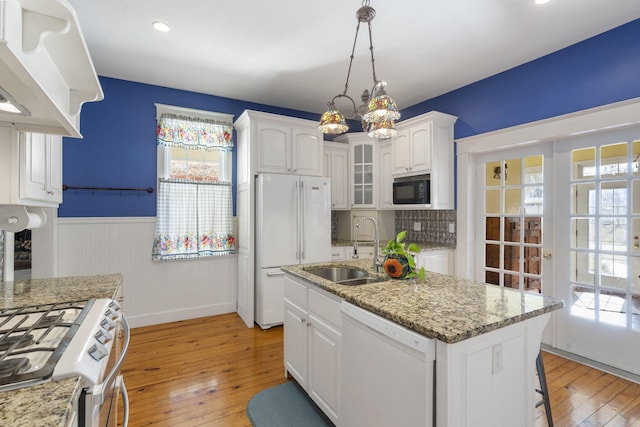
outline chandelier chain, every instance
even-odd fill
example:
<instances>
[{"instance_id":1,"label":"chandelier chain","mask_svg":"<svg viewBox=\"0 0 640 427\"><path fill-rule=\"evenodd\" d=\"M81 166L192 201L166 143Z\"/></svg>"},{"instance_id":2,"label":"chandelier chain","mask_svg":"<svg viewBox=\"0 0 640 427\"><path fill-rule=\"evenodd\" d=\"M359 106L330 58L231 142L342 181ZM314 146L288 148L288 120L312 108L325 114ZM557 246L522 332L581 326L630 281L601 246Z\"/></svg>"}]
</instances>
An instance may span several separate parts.
<instances>
[{"instance_id":1,"label":"chandelier chain","mask_svg":"<svg viewBox=\"0 0 640 427\"><path fill-rule=\"evenodd\" d=\"M354 38L343 92L335 96L327 104L328 108L322 115L318 129L326 134L341 134L349 131L349 127L345 119L352 119L358 116L362 118L362 128L369 136L381 139L387 139L395 137L397 133L395 125L395 121L401 117L394 100L384 90L385 83L378 80L376 73L371 21L376 17L376 10L369 6L371 0L362 0L362 6L356 11L357 24ZM349 87L349 82L352 69L360 26L363 22L367 23L369 38L369 46L373 83L371 94L366 88L361 96L363 104L357 108L354 100L347 94ZM345 98L351 103L352 109L343 114L336 106L335 101L339 98Z\"/></svg>"},{"instance_id":2,"label":"chandelier chain","mask_svg":"<svg viewBox=\"0 0 640 427\"><path fill-rule=\"evenodd\" d=\"M376 76L375 63L374 54L373 50L372 33L371 21L368 22L369 37L369 41L370 47L369 47L371 55L372 73L374 86L378 81Z\"/></svg>"},{"instance_id":3,"label":"chandelier chain","mask_svg":"<svg viewBox=\"0 0 640 427\"><path fill-rule=\"evenodd\" d=\"M352 65L354 58L355 50L357 42L358 33L359 33L360 22L359 20L356 29L356 31L352 48L352 53L351 51L350 59L345 86L344 91L342 95L346 96L348 89L348 87Z\"/></svg>"}]
</instances>

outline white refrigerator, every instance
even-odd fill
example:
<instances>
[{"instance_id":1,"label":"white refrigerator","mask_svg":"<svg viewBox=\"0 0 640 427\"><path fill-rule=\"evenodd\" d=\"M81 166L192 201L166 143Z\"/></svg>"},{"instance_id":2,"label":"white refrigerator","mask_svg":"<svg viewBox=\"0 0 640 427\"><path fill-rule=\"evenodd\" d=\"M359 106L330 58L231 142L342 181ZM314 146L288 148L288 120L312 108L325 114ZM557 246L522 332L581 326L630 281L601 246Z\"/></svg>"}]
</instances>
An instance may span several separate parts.
<instances>
[{"instance_id":1,"label":"white refrigerator","mask_svg":"<svg viewBox=\"0 0 640 427\"><path fill-rule=\"evenodd\" d=\"M331 208L330 179L321 177L301 176L274 174L259 174L256 179L256 256L255 321L263 330L284 322L284 273L280 270L281 266L331 261Z\"/></svg>"}]
</instances>

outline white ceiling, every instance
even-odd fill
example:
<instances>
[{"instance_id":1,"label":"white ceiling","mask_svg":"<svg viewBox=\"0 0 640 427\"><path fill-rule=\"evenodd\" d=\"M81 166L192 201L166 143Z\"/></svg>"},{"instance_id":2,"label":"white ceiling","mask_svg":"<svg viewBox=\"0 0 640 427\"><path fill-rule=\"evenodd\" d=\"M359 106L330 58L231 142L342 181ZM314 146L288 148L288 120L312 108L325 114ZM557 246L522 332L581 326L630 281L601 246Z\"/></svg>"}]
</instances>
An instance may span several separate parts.
<instances>
[{"instance_id":1,"label":"white ceiling","mask_svg":"<svg viewBox=\"0 0 640 427\"><path fill-rule=\"evenodd\" d=\"M302 0L68 0L75 9L98 75L312 112L320 114L333 96L343 91L357 20L354 13L362 4L360 0L328 0L314 3ZM550 53L640 17L640 0L554 0L539 7L531 0L371 0L378 14L372 22L377 77L388 82L387 90L402 109ZM348 92L358 103L361 92L373 86L366 28L364 24L360 30ZM165 34L153 30L151 23L157 20L167 22L173 30Z\"/></svg>"}]
</instances>

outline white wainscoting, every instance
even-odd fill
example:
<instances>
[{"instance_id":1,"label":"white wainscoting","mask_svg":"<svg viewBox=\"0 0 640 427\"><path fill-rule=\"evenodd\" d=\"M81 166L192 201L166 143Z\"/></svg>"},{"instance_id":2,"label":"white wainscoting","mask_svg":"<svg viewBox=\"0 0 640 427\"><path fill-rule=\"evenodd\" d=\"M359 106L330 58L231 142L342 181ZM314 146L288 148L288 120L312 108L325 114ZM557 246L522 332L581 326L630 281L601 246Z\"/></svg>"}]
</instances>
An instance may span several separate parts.
<instances>
[{"instance_id":1,"label":"white wainscoting","mask_svg":"<svg viewBox=\"0 0 640 427\"><path fill-rule=\"evenodd\" d=\"M223 256L197 260L153 262L150 258L155 228L155 217L128 217L124 218L57 218L57 277L117 273L123 274L124 308L131 327L138 327L236 311L236 256Z\"/></svg>"}]
</instances>

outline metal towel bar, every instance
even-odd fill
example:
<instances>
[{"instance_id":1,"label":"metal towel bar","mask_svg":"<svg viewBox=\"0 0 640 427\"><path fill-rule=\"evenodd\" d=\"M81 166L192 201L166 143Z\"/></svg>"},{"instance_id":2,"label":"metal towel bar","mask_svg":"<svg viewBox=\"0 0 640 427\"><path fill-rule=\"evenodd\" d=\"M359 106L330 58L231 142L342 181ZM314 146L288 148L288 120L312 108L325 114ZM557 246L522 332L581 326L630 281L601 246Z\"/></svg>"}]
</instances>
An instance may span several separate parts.
<instances>
[{"instance_id":1,"label":"metal towel bar","mask_svg":"<svg viewBox=\"0 0 640 427\"><path fill-rule=\"evenodd\" d=\"M150 187L148 188L131 188L109 187L91 187L73 186L63 185L62 187L63 191L74 189L75 190L86 190L119 191L135 191L153 193L154 189Z\"/></svg>"}]
</instances>

